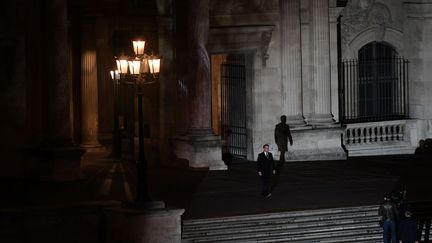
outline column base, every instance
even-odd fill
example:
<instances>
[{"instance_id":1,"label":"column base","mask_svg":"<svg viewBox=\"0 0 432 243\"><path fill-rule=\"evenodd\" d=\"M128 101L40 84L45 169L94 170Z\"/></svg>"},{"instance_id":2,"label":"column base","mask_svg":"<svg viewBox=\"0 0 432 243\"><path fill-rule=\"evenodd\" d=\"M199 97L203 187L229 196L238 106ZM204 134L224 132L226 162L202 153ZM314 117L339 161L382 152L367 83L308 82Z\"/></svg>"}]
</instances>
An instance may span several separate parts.
<instances>
[{"instance_id":1,"label":"column base","mask_svg":"<svg viewBox=\"0 0 432 243\"><path fill-rule=\"evenodd\" d=\"M104 152L106 151L106 147L102 146L99 142L85 142L80 144L80 147L86 151L87 152Z\"/></svg>"},{"instance_id":2,"label":"column base","mask_svg":"<svg viewBox=\"0 0 432 243\"><path fill-rule=\"evenodd\" d=\"M210 133L209 134L209 130L201 130L197 131L189 131L187 135L182 136L178 136L174 138L175 153L176 157L180 159L184 159L188 160L189 166L193 168L207 168L210 170L227 170L227 166L222 159L222 150L221 148L222 144L220 136L216 136Z\"/></svg>"},{"instance_id":3,"label":"column base","mask_svg":"<svg viewBox=\"0 0 432 243\"><path fill-rule=\"evenodd\" d=\"M287 124L294 127L305 126L306 124L304 117L301 115L294 115L290 116L287 116Z\"/></svg>"},{"instance_id":4,"label":"column base","mask_svg":"<svg viewBox=\"0 0 432 243\"><path fill-rule=\"evenodd\" d=\"M104 210L106 221L106 234L105 238L107 243L113 242L181 242L181 216L185 210L183 209L165 209L157 210L135 209L130 209L117 207L115 208L109 208Z\"/></svg>"},{"instance_id":5,"label":"column base","mask_svg":"<svg viewBox=\"0 0 432 243\"><path fill-rule=\"evenodd\" d=\"M42 147L26 149L27 158L23 173L25 177L35 178L48 180L63 181L77 180L82 178L81 165L81 158L85 152L83 149L73 146L60 146L56 147Z\"/></svg>"},{"instance_id":6,"label":"column base","mask_svg":"<svg viewBox=\"0 0 432 243\"><path fill-rule=\"evenodd\" d=\"M334 124L335 122L332 115L330 114L312 114L307 120L307 124L309 125L324 126Z\"/></svg>"}]
</instances>

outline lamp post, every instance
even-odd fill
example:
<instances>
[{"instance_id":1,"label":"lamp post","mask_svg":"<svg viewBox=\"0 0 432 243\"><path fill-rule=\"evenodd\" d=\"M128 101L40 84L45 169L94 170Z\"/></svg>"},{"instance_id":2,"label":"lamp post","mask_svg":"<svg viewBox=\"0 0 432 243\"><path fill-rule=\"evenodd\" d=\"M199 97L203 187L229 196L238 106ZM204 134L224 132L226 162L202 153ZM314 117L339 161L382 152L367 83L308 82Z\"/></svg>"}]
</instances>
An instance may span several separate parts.
<instances>
[{"instance_id":1,"label":"lamp post","mask_svg":"<svg viewBox=\"0 0 432 243\"><path fill-rule=\"evenodd\" d=\"M121 140L119 124L119 100L118 96L120 81L120 72L117 70L114 70L110 71L112 82L113 80L113 85L114 107L114 119L113 140L113 144L112 157L116 158L120 158L121 156Z\"/></svg>"},{"instance_id":2,"label":"lamp post","mask_svg":"<svg viewBox=\"0 0 432 243\"><path fill-rule=\"evenodd\" d=\"M135 84L138 106L138 126L139 148L137 164L137 188L135 201L131 203L125 203L125 207L142 208L162 208L165 206L163 202L159 201L151 201L148 193L147 176L147 168L148 164L145 155L144 139L143 122L144 120L142 102L143 92L144 86L156 82L160 71L161 58L154 55L146 55L144 51L145 41L141 40L132 40L135 57L131 58L124 56L119 57L116 61L120 79L130 80Z\"/></svg>"}]
</instances>

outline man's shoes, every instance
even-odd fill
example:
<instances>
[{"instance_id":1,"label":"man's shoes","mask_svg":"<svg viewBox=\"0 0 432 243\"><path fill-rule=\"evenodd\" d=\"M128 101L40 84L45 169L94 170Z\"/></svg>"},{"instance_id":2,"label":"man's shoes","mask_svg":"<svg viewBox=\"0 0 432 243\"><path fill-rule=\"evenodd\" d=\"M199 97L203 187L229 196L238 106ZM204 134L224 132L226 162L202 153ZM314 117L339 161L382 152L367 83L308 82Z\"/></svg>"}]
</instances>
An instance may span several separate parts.
<instances>
[{"instance_id":1,"label":"man's shoes","mask_svg":"<svg viewBox=\"0 0 432 243\"><path fill-rule=\"evenodd\" d=\"M270 193L266 195L266 198L269 198L273 195Z\"/></svg>"}]
</instances>

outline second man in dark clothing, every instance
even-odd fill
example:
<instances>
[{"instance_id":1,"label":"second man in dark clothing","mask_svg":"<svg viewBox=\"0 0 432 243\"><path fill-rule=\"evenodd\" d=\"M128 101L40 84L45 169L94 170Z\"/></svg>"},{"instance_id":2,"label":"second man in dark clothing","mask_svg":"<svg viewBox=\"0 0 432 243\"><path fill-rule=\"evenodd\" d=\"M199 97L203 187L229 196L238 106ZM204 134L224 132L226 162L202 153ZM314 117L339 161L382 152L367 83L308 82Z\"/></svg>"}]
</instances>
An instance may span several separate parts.
<instances>
[{"instance_id":1,"label":"second man in dark clothing","mask_svg":"<svg viewBox=\"0 0 432 243\"><path fill-rule=\"evenodd\" d=\"M288 140L291 146L292 146L293 142L289 126L286 122L287 118L285 115L280 116L281 121L280 123L276 125L274 134L275 140L276 143L280 152L280 162L282 165L285 161L285 154L288 150Z\"/></svg>"}]
</instances>

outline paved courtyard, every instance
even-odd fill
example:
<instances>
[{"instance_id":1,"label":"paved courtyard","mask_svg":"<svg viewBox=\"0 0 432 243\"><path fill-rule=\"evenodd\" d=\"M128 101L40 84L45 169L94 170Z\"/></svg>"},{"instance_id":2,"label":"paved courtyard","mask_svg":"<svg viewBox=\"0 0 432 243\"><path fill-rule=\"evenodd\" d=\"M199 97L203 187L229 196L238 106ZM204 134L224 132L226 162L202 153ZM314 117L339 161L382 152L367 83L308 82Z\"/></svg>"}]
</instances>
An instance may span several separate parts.
<instances>
[{"instance_id":1,"label":"paved courtyard","mask_svg":"<svg viewBox=\"0 0 432 243\"><path fill-rule=\"evenodd\" d=\"M382 195L395 189L403 189L406 184L410 201L432 201L432 185L431 180L432 160L413 156L385 156L383 157L373 157L351 158L345 161L317 161L284 163L280 176L274 178L273 196L269 199L260 198L260 182L255 173L255 162L234 160L227 171L194 170L186 168L172 168L150 167L149 172L149 190L152 198L165 201L168 207L177 208L186 208L184 218L198 218L291 210L377 204L381 201ZM82 164L83 176L81 180L70 182L45 182L30 180L3 180L0 187L2 208L32 207L107 200L123 201L132 199L135 193L135 163L131 162L114 160L108 157L108 153L87 154Z\"/></svg>"}]
</instances>

